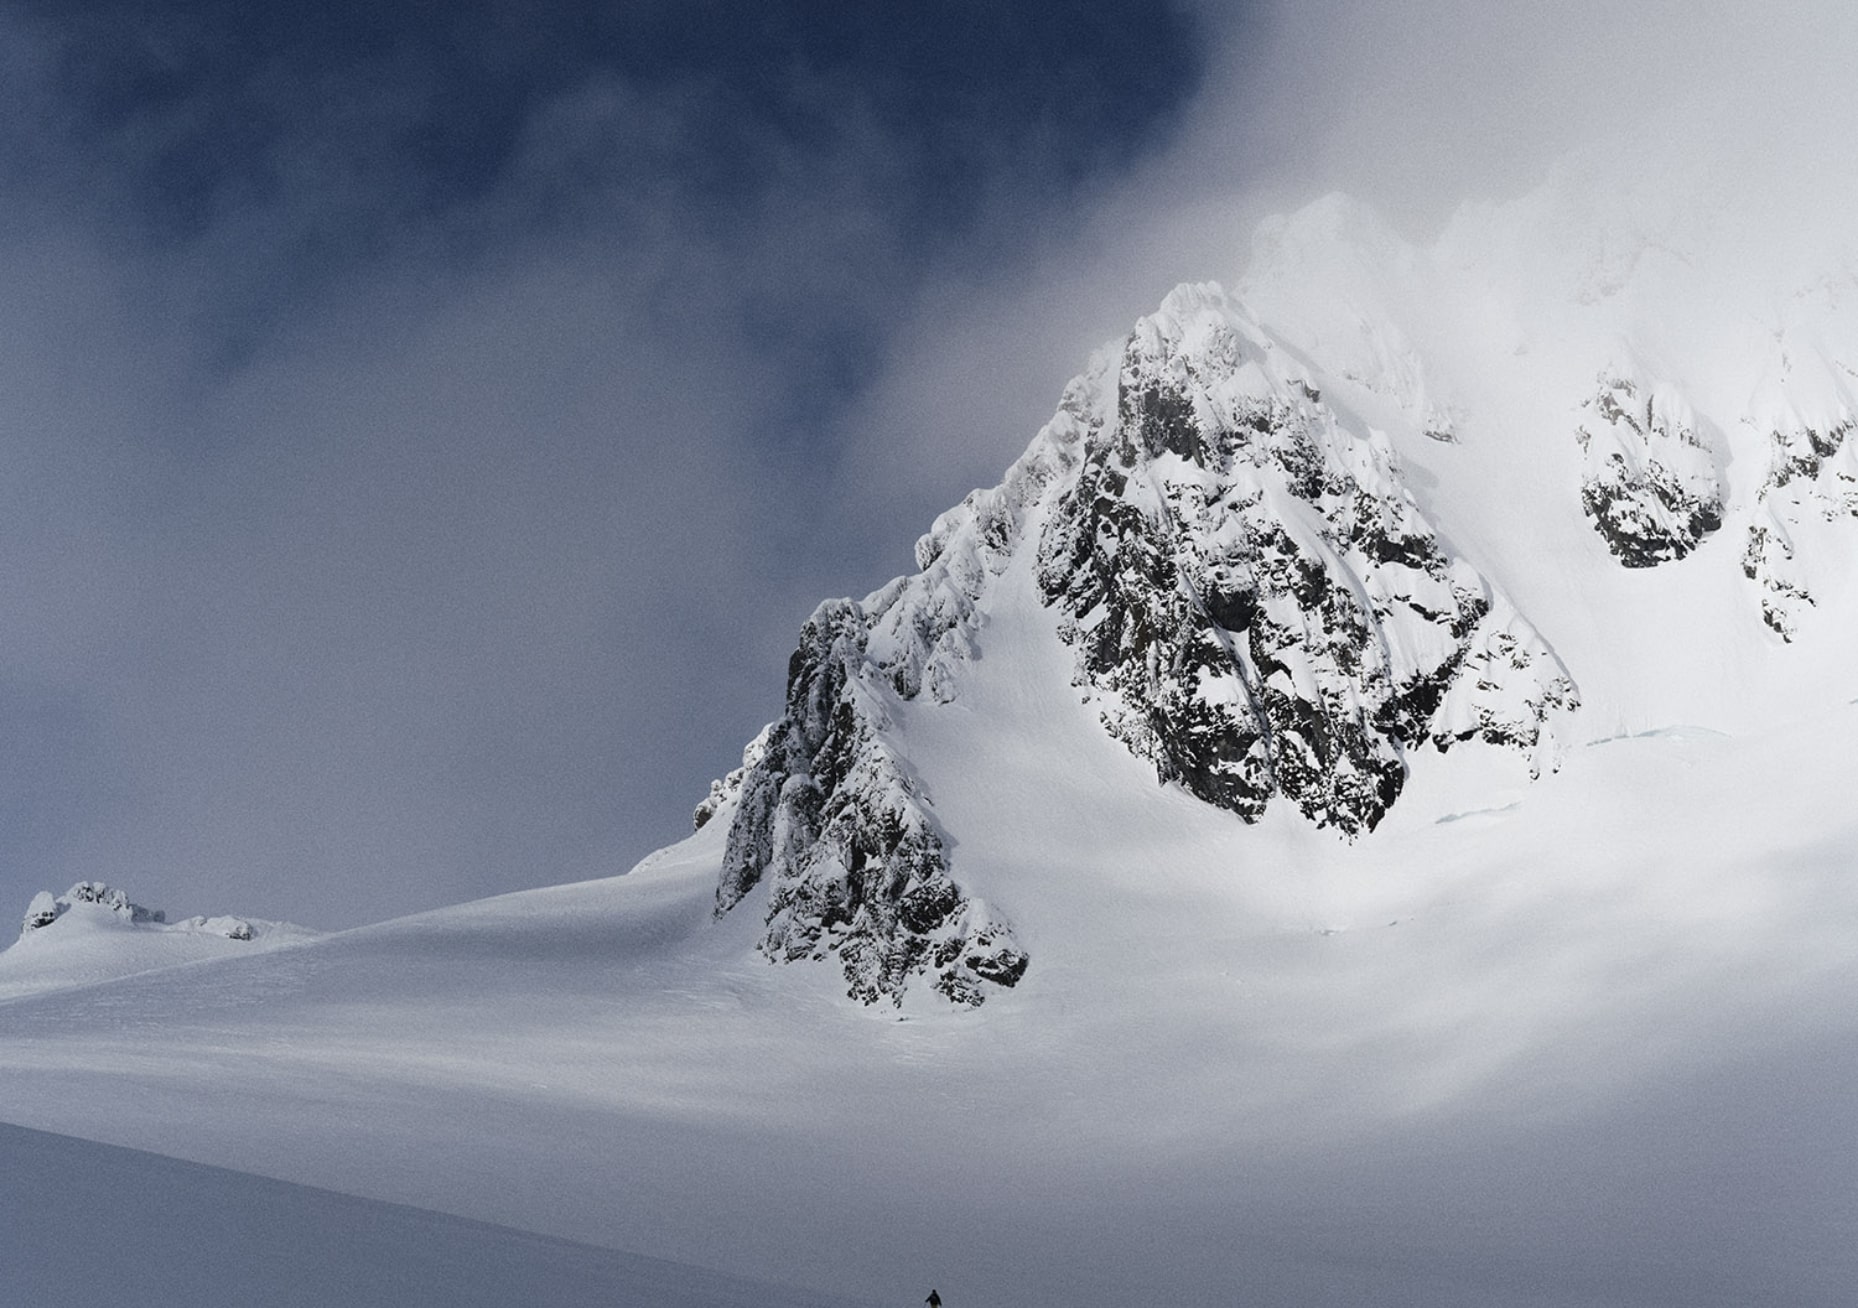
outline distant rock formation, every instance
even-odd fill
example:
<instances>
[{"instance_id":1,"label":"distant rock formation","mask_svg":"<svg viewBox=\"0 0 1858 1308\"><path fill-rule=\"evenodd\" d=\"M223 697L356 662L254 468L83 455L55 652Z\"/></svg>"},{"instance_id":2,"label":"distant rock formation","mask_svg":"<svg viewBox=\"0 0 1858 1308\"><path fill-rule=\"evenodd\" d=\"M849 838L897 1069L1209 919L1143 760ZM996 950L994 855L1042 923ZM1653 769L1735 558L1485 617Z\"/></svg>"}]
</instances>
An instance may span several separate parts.
<instances>
[{"instance_id":1,"label":"distant rock formation","mask_svg":"<svg viewBox=\"0 0 1858 1308\"><path fill-rule=\"evenodd\" d=\"M229 916L198 916L170 926L163 911L149 909L131 901L125 891L97 881L79 881L62 896L54 896L47 890L34 895L24 916L22 935L46 928L79 905L93 906L132 925L202 932L240 941L251 941L256 934L253 924L245 919Z\"/></svg>"}]
</instances>

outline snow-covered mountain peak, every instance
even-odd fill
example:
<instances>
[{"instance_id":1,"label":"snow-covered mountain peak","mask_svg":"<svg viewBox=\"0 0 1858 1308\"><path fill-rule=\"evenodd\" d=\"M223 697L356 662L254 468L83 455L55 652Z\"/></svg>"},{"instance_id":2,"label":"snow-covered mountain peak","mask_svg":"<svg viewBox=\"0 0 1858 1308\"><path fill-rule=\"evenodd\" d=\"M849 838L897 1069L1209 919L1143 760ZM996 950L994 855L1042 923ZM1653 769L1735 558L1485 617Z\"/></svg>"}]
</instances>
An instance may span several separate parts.
<instances>
[{"instance_id":1,"label":"snow-covered mountain peak","mask_svg":"<svg viewBox=\"0 0 1858 1308\"><path fill-rule=\"evenodd\" d=\"M984 911L951 855L962 839L937 816L935 774L917 767L911 716L956 702L1002 611L1033 606L1070 660L1072 689L1112 740L1186 792L1249 823L1277 804L1353 840L1374 830L1430 753L1470 741L1517 750L1536 776L1554 767L1570 742L1682 724L1732 730L1810 713L1858 639L1858 594L1845 561L1858 537L1858 450L1848 440L1858 408L1858 280L1825 225L1756 258L1747 253L1775 199L1703 204L1716 173L1702 162L1650 176L1602 150L1568 161L1533 193L1508 203L1466 205L1430 248L1408 242L1359 201L1335 194L1263 225L1234 293L1211 281L1180 285L1066 387L1056 413L1001 481L941 515L917 544L918 570L861 600L825 604L808 624L791 668L787 709L698 812L730 823L718 907L726 912L767 884L765 953L782 958L837 956L860 999L897 998L919 973L962 1002L977 1002L1033 965L1003 909Z\"/></svg>"},{"instance_id":2,"label":"snow-covered mountain peak","mask_svg":"<svg viewBox=\"0 0 1858 1308\"><path fill-rule=\"evenodd\" d=\"M787 709L698 810L698 823L729 822L717 911L730 911L766 882L764 951L774 958L838 957L856 998L899 1000L910 977L927 973L950 998L978 1004L991 986L1014 984L1030 963L1007 920L985 909L955 875L950 854L961 833L944 830L934 810L934 781L913 767L906 705L953 703L1002 606L1046 609L1051 638L1069 648L1075 689L1111 739L1198 798L1251 823L1275 800L1351 839L1373 829L1402 792L1414 753L1476 740L1521 751L1535 772L1556 765L1563 722L1579 700L1568 671L1508 599L1444 542L1410 493L1387 434L1324 399L1325 375L1212 282L1180 286L1066 388L1058 411L996 488L975 492L938 519L916 548L920 570L864 598L823 604L806 626L790 668Z\"/></svg>"}]
</instances>

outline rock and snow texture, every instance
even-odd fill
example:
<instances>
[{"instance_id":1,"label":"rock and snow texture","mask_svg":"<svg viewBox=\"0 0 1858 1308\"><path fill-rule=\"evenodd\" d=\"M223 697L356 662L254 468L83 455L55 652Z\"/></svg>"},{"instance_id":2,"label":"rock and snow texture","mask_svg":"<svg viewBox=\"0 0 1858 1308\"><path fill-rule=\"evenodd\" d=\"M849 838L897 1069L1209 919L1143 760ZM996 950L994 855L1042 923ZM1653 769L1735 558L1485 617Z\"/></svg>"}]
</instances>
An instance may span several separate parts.
<instances>
[{"instance_id":1,"label":"rock and snow texture","mask_svg":"<svg viewBox=\"0 0 1858 1308\"><path fill-rule=\"evenodd\" d=\"M1408 773L1408 752L1428 742L1441 749L1473 737L1526 751L1535 770L1554 762L1556 724L1578 704L1572 679L1533 629L1467 562L1448 553L1407 492L1388 441L1373 430L1349 430L1307 377L1215 287L1183 287L1138 328L1086 389L1104 398L1080 425L1079 472L1059 497L1040 544L1039 581L1046 600L1065 614L1060 633L1076 650L1078 674L1112 735L1198 797L1254 821L1280 795L1312 821L1354 835L1373 829L1397 798Z\"/></svg>"},{"instance_id":2,"label":"rock and snow texture","mask_svg":"<svg viewBox=\"0 0 1858 1308\"><path fill-rule=\"evenodd\" d=\"M1652 718L1746 722L1809 710L1777 677L1809 685L1805 659L1771 666L1761 650L1819 632L1829 654L1858 626L1849 566L1858 459L1847 447L1858 380L1858 241L1839 219L1841 177L1783 176L1731 195L1707 168L1645 168L1645 141L1571 155L1537 190L1510 203L1465 205L1430 248L1409 244L1356 202L1334 196L1264 226L1237 294L1262 323L1333 383L1326 389L1371 416L1410 464L1425 469L1421 506L1553 643L1608 727L1641 718L1634 704L1670 703ZM1688 664L1707 646L1717 680L1690 679ZM1615 571L1592 566L1596 544ZM1656 651L1640 663L1622 647Z\"/></svg>"},{"instance_id":3,"label":"rock and snow texture","mask_svg":"<svg viewBox=\"0 0 1858 1308\"><path fill-rule=\"evenodd\" d=\"M1696 430L1695 419L1681 398L1664 389L1638 382L1621 370L1609 370L1599 376L1597 393L1583 404L1589 414L1576 434L1586 462L1580 490L1582 507L1614 555L1627 568L1647 567L1683 558L1722 524L1723 490L1716 458Z\"/></svg>"},{"instance_id":4,"label":"rock and snow texture","mask_svg":"<svg viewBox=\"0 0 1858 1308\"><path fill-rule=\"evenodd\" d=\"M959 1004L979 1005L991 986L1014 986L1030 965L1007 920L956 882L930 798L892 738L896 707L921 697L938 704L955 699L962 664L975 653L982 598L1010 562L1028 509L1067 465L1061 450L1041 436L995 489L975 492L939 518L915 547L920 572L895 580L863 601L829 600L808 620L789 666L786 714L748 745L741 768L716 783L694 816L699 829L715 818L730 821L716 913L728 912L764 880L770 884L762 951L776 960L837 956L855 999L900 1001L911 976L927 975L935 989Z\"/></svg>"},{"instance_id":5,"label":"rock and snow texture","mask_svg":"<svg viewBox=\"0 0 1858 1308\"><path fill-rule=\"evenodd\" d=\"M776 960L839 958L852 996L866 1003L900 998L911 975L929 974L936 989L958 1003L981 1003L983 983L1014 984L1028 965L1008 926L959 888L950 876L945 840L909 767L886 740L886 695L897 690L873 655L872 629L888 613L880 596L866 606L849 601L828 602L809 619L790 666L787 714L751 745L730 797L733 809L716 907L719 914L733 907L764 878L770 883L763 951Z\"/></svg>"},{"instance_id":6,"label":"rock and snow texture","mask_svg":"<svg viewBox=\"0 0 1858 1308\"><path fill-rule=\"evenodd\" d=\"M937 777L917 766L907 721L955 700L1002 604L1043 606L1072 657L1072 680L1107 732L1169 783L1252 822L1276 800L1317 826L1357 839L1380 825L1425 754L1473 741L1516 751L1539 776L1571 742L1685 723L1732 731L1812 711L1810 687L1852 665L1858 605L1848 560L1857 541L1858 250L1835 223L1778 247L1772 217L1707 203L1707 177L1641 177L1602 151L1570 160L1538 192L1505 206L1467 206L1429 250L1403 241L1362 205L1334 196L1265 225L1239 287L1183 286L1066 389L1058 412L998 487L970 494L918 543L919 573L814 615L791 667L787 709L697 812L731 825L717 908L726 912L766 882L764 952L775 959L837 957L856 997L899 999L913 976L968 1004L1037 965L1012 928L1013 894L965 874L936 806ZM1030 589L1002 589L1015 566L1031 571Z\"/></svg>"},{"instance_id":7,"label":"rock and snow texture","mask_svg":"<svg viewBox=\"0 0 1858 1308\"><path fill-rule=\"evenodd\" d=\"M1822 378L1821 401L1806 413L1785 394L1770 410L1751 417L1749 425L1768 439L1769 461L1742 557L1745 576L1759 587L1763 621L1785 640L1793 640L1808 609L1818 604L1814 594L1836 579L1832 568L1858 543L1852 520L1858 517L1858 454L1849 439L1856 424L1844 377L1831 373Z\"/></svg>"},{"instance_id":8,"label":"rock and snow texture","mask_svg":"<svg viewBox=\"0 0 1858 1308\"><path fill-rule=\"evenodd\" d=\"M166 913L131 902L125 892L101 882L81 881L72 886L64 896L55 897L48 891L37 892L31 901L24 917L23 930L28 932L48 926L77 905L93 905L132 924L161 924L166 922Z\"/></svg>"},{"instance_id":9,"label":"rock and snow texture","mask_svg":"<svg viewBox=\"0 0 1858 1308\"><path fill-rule=\"evenodd\" d=\"M1021 556L1035 569L1038 601L1057 613L1057 637L1074 649L1075 683L1112 737L1199 798L1253 823L1278 796L1314 823L1353 837L1376 827L1405 785L1411 751L1474 739L1520 750L1534 773L1554 766L1562 723L1579 705L1573 680L1531 624L1475 568L1446 548L1407 490L1387 438L1326 406L1312 373L1297 366L1215 285L1183 287L1067 388L1059 410L997 488L976 492L936 522L916 548L920 570L859 601L829 601L810 618L789 668L787 713L747 748L742 768L714 785L695 818L731 822L717 906L724 913L768 881L764 953L777 960L839 958L854 998L898 1000L915 974L958 1003L980 1004L990 985L1014 985L1031 962L1006 921L960 885L926 788L892 726L904 702L954 700L1007 568Z\"/></svg>"}]
</instances>

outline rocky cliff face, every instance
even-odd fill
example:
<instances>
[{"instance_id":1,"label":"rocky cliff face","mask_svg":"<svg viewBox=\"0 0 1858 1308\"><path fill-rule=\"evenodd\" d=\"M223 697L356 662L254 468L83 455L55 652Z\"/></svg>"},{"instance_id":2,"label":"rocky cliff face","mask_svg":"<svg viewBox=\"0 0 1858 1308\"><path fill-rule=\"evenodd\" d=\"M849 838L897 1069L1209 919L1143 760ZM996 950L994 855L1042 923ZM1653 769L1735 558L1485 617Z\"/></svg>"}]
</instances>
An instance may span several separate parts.
<instances>
[{"instance_id":1,"label":"rocky cliff face","mask_svg":"<svg viewBox=\"0 0 1858 1308\"><path fill-rule=\"evenodd\" d=\"M1039 579L1045 598L1065 615L1060 631L1077 653L1077 682L1098 705L1109 732L1197 796L1252 821L1279 795L1314 822L1353 835L1373 828L1401 793L1410 749L1478 737L1548 756L1545 722L1576 705L1573 683L1539 638L1467 563L1448 554L1407 493L1386 440L1346 428L1310 382L1214 288L1184 288L1137 328L1113 365L1112 400L1082 443L1079 472L1058 499L1041 543Z\"/></svg>"},{"instance_id":2,"label":"rocky cliff face","mask_svg":"<svg viewBox=\"0 0 1858 1308\"><path fill-rule=\"evenodd\" d=\"M829 600L807 621L789 667L786 712L746 749L742 767L717 783L694 817L699 828L716 819L730 822L716 912L728 912L764 880L769 886L762 952L779 961L837 957L853 999L899 1001L911 979L921 977L953 1002L978 1006L990 987L1013 986L1030 963L1005 919L961 888L952 875L945 837L921 782L892 741L892 705L921 697L945 704L957 695L961 667L976 651L979 600L1011 560L1028 509L1066 466L1059 443L1044 438L1066 421L1062 415L1013 467L1001 487L975 492L939 519L917 545L918 574L895 580L863 601Z\"/></svg>"},{"instance_id":3,"label":"rocky cliff face","mask_svg":"<svg viewBox=\"0 0 1858 1308\"><path fill-rule=\"evenodd\" d=\"M1698 432L1695 417L1677 396L1615 368L1601 373L1596 393L1583 404L1586 417L1576 434L1585 459L1580 492L1583 510L1621 565L1642 569L1685 557L1722 525L1724 492L1715 456Z\"/></svg>"},{"instance_id":4,"label":"rocky cliff face","mask_svg":"<svg viewBox=\"0 0 1858 1308\"><path fill-rule=\"evenodd\" d=\"M723 791L723 803L733 809L716 912L727 912L765 877L770 883L763 951L776 960L839 958L852 997L868 1003L886 997L898 1000L912 975L926 975L937 990L958 1003L979 1004L985 983L1013 985L1028 966L1008 927L958 887L950 875L945 839L914 776L886 740L885 684L870 651L874 614L855 601L822 604L806 625L790 665L787 713L750 747L740 774Z\"/></svg>"},{"instance_id":5,"label":"rocky cliff face","mask_svg":"<svg viewBox=\"0 0 1858 1308\"><path fill-rule=\"evenodd\" d=\"M1254 822L1274 797L1351 838L1372 829L1401 794L1412 750L1475 738L1524 751L1535 769L1554 765L1557 723L1578 704L1573 681L1532 627L1466 561L1451 554L1407 493L1388 442L1325 405L1318 384L1216 287L1184 287L1068 387L1058 412L996 489L976 492L938 520L916 549L920 570L864 599L827 602L808 621L789 669L786 710L696 811L697 824L730 823L716 912L729 912L766 882L764 953L777 960L837 958L853 998L897 1001L917 977L958 1003L981 1004L991 988L1014 985L1032 963L1005 919L962 887L925 783L914 774L893 725L896 705L957 698L964 666L983 639L985 603L1015 558L1034 563L1038 600L1058 612L1060 637L1075 651L1075 684L1115 739L1199 798Z\"/></svg>"}]
</instances>

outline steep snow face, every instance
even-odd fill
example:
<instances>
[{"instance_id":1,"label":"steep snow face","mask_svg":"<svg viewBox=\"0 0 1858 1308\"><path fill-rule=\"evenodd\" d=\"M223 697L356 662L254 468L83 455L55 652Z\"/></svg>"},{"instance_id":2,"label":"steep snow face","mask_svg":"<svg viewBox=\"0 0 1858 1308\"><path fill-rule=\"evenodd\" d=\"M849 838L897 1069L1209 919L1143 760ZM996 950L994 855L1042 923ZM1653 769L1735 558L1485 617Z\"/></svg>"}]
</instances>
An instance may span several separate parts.
<instances>
[{"instance_id":1,"label":"steep snow face","mask_svg":"<svg viewBox=\"0 0 1858 1308\"><path fill-rule=\"evenodd\" d=\"M838 957L854 998L900 1000L910 977L924 974L951 1000L978 1005L991 987L1016 984L1031 962L1008 923L962 887L950 868L950 842L895 724L905 703L953 701L997 601L997 579L1022 555L1036 565L1038 601L1059 612L1058 637L1074 651L1074 683L1112 737L1198 798L1254 823L1278 796L1312 822L1354 837L1376 826L1405 786L1411 750L1475 739L1521 750L1534 773L1555 764L1563 720L1578 706L1575 684L1539 634L1501 593L1443 544L1406 489L1385 435L1324 404L1319 374L1298 364L1215 285L1183 287L1067 388L1059 409L999 487L973 493L918 542L919 571L859 601L829 601L810 618L789 669L787 712L747 749L741 769L714 785L695 818L730 822L716 911L725 913L768 882L764 952L777 959Z\"/></svg>"}]
</instances>

